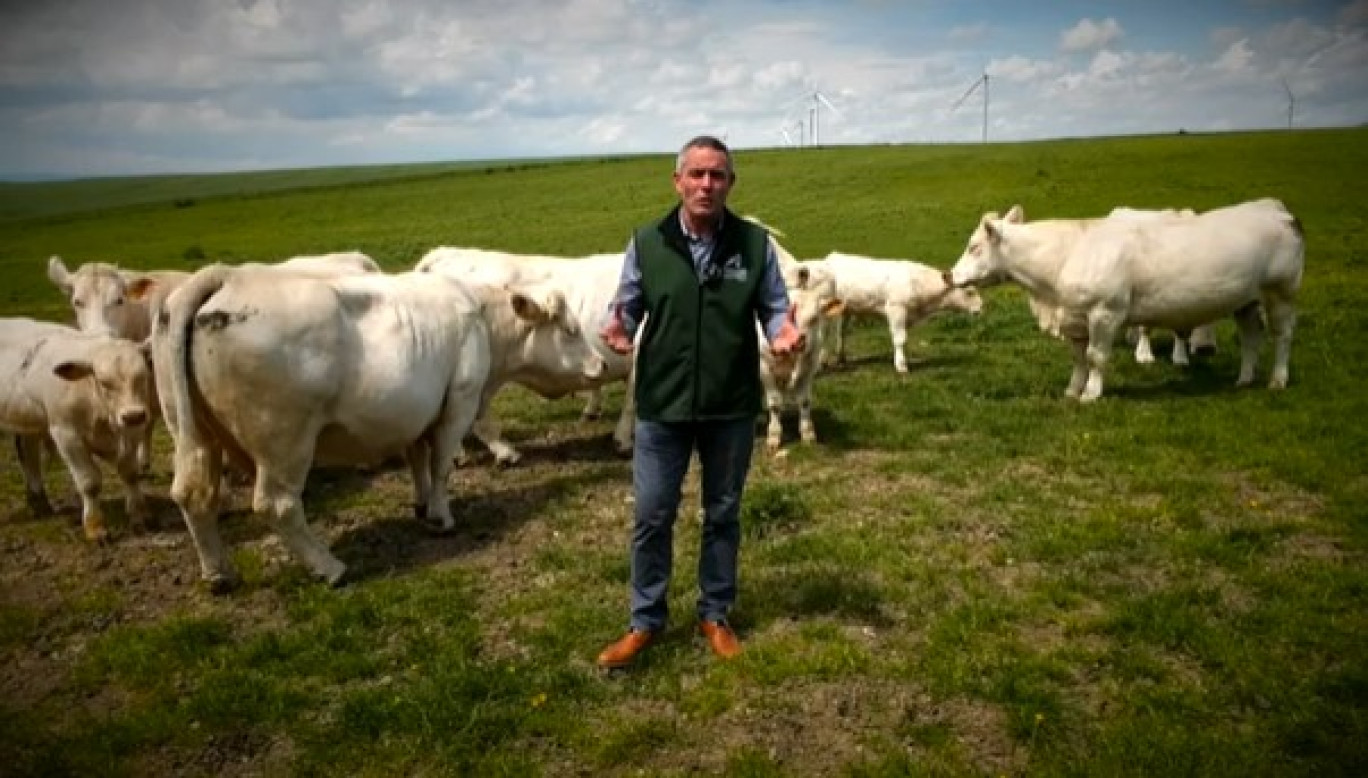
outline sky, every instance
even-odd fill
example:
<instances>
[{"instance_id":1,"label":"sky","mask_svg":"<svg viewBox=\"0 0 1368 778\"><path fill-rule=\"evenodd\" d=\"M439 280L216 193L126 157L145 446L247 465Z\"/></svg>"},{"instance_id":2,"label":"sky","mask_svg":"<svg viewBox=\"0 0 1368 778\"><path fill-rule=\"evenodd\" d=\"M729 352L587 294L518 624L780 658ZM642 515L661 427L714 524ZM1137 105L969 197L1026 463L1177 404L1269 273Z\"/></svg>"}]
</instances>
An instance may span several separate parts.
<instances>
[{"instance_id":1,"label":"sky","mask_svg":"<svg viewBox=\"0 0 1368 778\"><path fill-rule=\"evenodd\" d=\"M1303 128L1368 123L1368 0L729 0L0 0L0 179L230 171L364 164L673 152L694 134L717 134L736 150L806 144L973 143L982 141L986 85L989 141L1276 128Z\"/></svg>"}]
</instances>

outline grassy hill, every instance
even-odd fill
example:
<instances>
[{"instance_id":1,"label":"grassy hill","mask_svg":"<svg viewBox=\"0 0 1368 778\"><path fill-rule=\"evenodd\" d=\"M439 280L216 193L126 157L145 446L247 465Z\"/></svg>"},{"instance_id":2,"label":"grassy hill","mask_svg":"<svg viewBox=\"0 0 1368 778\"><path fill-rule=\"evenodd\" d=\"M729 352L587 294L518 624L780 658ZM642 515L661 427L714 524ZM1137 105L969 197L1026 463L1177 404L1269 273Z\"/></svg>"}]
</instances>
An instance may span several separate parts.
<instances>
[{"instance_id":1,"label":"grassy hill","mask_svg":"<svg viewBox=\"0 0 1368 778\"><path fill-rule=\"evenodd\" d=\"M1028 218L1098 216L1114 206L1202 208L1278 196L1305 224L1308 261L1287 391L1233 388L1239 352L1231 322L1219 324L1220 353L1189 368L1138 365L1119 347L1103 401L1086 407L1064 399L1069 350L1037 331L1019 289L992 288L981 316L936 318L911 333L912 374L896 376L881 322L854 328L852 364L817 379L818 445L776 459L758 451L746 502L739 625L747 651L736 663L716 664L692 637L697 485L691 478L678 526L672 629L632 672L601 676L592 658L625 625L630 464L611 455L610 421L580 422L576 400L544 401L515 387L495 403L525 463L501 472L484 456L454 476L455 536L431 537L408 519L409 484L404 470L318 471L305 497L310 515L360 580L339 592L309 582L237 496L223 524L247 583L224 599L199 589L194 554L172 503L166 439L149 482L164 529L95 549L81 541L66 474L54 464L47 480L63 513L56 519L29 516L12 453L0 459L0 763L16 774L532 774L1328 776L1368 774L1368 426L1362 379L1368 358L1368 249L1361 198L1368 128L1336 130L959 145L741 151L733 207L778 227L799 257L839 250L952 265L981 213L1023 204ZM400 271L438 244L557 254L620 250L631 228L672 204L669 154L613 159L6 185L0 188L0 314L66 318L65 304L43 275L47 257L173 268L355 248ZM105 491L111 515L122 515L116 486Z\"/></svg>"}]
</instances>

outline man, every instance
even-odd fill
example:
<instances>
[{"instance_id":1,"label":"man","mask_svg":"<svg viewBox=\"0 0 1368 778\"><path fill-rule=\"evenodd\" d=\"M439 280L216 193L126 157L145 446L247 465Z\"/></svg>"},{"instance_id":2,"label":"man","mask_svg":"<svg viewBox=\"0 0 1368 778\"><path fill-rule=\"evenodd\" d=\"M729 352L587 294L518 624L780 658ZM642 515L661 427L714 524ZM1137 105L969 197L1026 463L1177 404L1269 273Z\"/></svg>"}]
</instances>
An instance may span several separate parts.
<instances>
[{"instance_id":1,"label":"man","mask_svg":"<svg viewBox=\"0 0 1368 778\"><path fill-rule=\"evenodd\" d=\"M597 664L608 669L624 667L657 638L666 625L674 523L690 458L696 450L701 464L704 520L698 566L699 596L696 609L701 631L718 657L733 658L742 648L727 619L736 597L740 506L754 439L755 418L762 406L756 319L776 355L800 350L804 342L793 320L775 252L764 228L734 216L724 205L736 178L728 147L715 137L701 136L687 142L678 155L673 180L680 203L663 218L637 229L628 245L617 295L600 336L615 352L630 354L637 327L645 320L636 360L637 421L633 465L635 505L631 553L631 615L629 632L600 653Z\"/></svg>"}]
</instances>

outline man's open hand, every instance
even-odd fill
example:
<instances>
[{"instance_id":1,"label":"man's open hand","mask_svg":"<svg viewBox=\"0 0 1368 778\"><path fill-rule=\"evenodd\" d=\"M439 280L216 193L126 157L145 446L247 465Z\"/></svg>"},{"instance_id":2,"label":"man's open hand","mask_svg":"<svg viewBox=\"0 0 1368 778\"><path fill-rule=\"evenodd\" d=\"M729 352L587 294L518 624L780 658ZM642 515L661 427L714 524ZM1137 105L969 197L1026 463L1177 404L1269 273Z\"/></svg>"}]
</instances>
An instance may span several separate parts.
<instances>
[{"instance_id":1,"label":"man's open hand","mask_svg":"<svg viewBox=\"0 0 1368 778\"><path fill-rule=\"evenodd\" d=\"M632 340L628 337L621 316L621 303L614 307L612 317L600 332L599 336L610 349L619 354L626 355L630 354L633 348Z\"/></svg>"}]
</instances>

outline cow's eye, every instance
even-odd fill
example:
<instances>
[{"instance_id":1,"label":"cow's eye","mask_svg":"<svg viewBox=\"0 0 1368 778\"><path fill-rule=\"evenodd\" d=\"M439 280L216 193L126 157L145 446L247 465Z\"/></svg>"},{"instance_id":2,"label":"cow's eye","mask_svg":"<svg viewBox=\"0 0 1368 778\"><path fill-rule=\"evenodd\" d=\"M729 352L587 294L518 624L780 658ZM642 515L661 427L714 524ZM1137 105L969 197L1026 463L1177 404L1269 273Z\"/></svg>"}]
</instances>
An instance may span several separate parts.
<instances>
[{"instance_id":1,"label":"cow's eye","mask_svg":"<svg viewBox=\"0 0 1368 778\"><path fill-rule=\"evenodd\" d=\"M78 299L72 301L75 308L85 308L85 301Z\"/></svg>"},{"instance_id":2,"label":"cow's eye","mask_svg":"<svg viewBox=\"0 0 1368 778\"><path fill-rule=\"evenodd\" d=\"M120 297L113 300L112 304L117 307L118 306L122 306L124 303L124 298Z\"/></svg>"}]
</instances>

